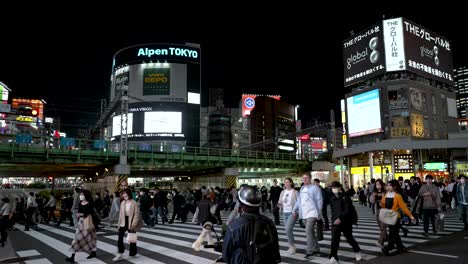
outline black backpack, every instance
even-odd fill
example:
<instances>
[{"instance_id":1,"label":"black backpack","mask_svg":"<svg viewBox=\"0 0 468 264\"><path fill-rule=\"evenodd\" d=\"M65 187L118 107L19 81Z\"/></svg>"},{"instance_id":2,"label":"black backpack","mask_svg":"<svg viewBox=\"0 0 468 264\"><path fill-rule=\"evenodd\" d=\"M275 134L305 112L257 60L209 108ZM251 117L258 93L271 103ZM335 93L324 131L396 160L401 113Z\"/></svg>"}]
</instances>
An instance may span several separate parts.
<instances>
[{"instance_id":1,"label":"black backpack","mask_svg":"<svg viewBox=\"0 0 468 264\"><path fill-rule=\"evenodd\" d=\"M253 227L253 231L251 239L249 244L252 248L248 252L248 257L251 263L257 264L270 263L277 263L281 262L281 258L277 256L277 252L279 251L278 246L274 237L277 233L272 230L273 225L271 221L267 218L261 215L248 215L249 219Z\"/></svg>"}]
</instances>

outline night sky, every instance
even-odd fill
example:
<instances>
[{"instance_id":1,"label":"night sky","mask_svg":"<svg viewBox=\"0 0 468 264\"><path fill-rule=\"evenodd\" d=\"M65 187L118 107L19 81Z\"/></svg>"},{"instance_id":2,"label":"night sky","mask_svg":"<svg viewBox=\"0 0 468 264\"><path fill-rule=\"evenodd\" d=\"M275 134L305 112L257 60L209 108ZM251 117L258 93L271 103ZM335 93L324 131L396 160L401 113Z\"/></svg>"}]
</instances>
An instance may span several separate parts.
<instances>
[{"instance_id":1,"label":"night sky","mask_svg":"<svg viewBox=\"0 0 468 264\"><path fill-rule=\"evenodd\" d=\"M451 40L454 53L454 66L468 64L466 19L463 8L406 9L398 8L379 8L372 10L345 8L341 12L334 9L312 11L308 8L275 6L273 11L242 9L219 9L219 13L207 10L203 13L190 9L166 9L149 6L131 8L126 5L114 10L106 10L73 8L71 12L8 11L2 8L0 55L0 80L13 90L12 97L41 98L47 100L46 111L47 116L61 116L63 130L70 132L75 129L95 122L101 99L109 97L109 83L113 54L118 50L130 45L155 42L185 42L202 43L202 84L205 94L208 87L220 87L225 89L227 105L232 107L238 104L242 92L251 93L280 94L288 102L301 105L303 119L319 118L328 121L330 108L339 111L339 101L347 91L343 86L341 42L349 36L351 30L357 32L381 20L384 13L387 18L403 16Z\"/></svg>"}]
</instances>

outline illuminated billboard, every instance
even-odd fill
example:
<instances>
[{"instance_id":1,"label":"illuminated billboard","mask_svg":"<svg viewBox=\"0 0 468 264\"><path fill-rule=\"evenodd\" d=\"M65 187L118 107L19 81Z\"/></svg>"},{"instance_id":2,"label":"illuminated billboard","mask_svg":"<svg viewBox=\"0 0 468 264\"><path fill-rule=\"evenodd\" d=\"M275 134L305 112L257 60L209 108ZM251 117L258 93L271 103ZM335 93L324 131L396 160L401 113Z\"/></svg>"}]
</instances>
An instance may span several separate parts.
<instances>
[{"instance_id":1,"label":"illuminated billboard","mask_svg":"<svg viewBox=\"0 0 468 264\"><path fill-rule=\"evenodd\" d=\"M144 133L182 133L182 112L168 112L159 111L155 112L144 112Z\"/></svg>"},{"instance_id":2,"label":"illuminated billboard","mask_svg":"<svg viewBox=\"0 0 468 264\"><path fill-rule=\"evenodd\" d=\"M0 83L0 101L8 101L9 94L10 90L6 85L1 82Z\"/></svg>"},{"instance_id":3,"label":"illuminated billboard","mask_svg":"<svg viewBox=\"0 0 468 264\"><path fill-rule=\"evenodd\" d=\"M344 85L346 86L354 84L383 73L385 72L385 67L384 44L382 28L380 23L354 35L350 38L343 42L343 53L344 75Z\"/></svg>"},{"instance_id":4,"label":"illuminated billboard","mask_svg":"<svg viewBox=\"0 0 468 264\"><path fill-rule=\"evenodd\" d=\"M118 116L114 116L112 120L112 136L120 136L121 130L121 117L119 114ZM129 113L128 115L127 126L127 134L132 134L133 132L133 113Z\"/></svg>"},{"instance_id":5,"label":"illuminated billboard","mask_svg":"<svg viewBox=\"0 0 468 264\"><path fill-rule=\"evenodd\" d=\"M381 118L380 103L380 94L379 89L375 89L370 91L349 97L346 99L347 105L348 131L349 137L354 137L377 133L382 132Z\"/></svg>"},{"instance_id":6,"label":"illuminated billboard","mask_svg":"<svg viewBox=\"0 0 468 264\"><path fill-rule=\"evenodd\" d=\"M392 18L381 22L351 37L343 42L344 85L347 86L368 80L368 79L386 72L405 71L409 71L426 78L443 82L453 85L453 68L452 49L450 41L443 37L435 33L404 18Z\"/></svg>"},{"instance_id":7,"label":"illuminated billboard","mask_svg":"<svg viewBox=\"0 0 468 264\"><path fill-rule=\"evenodd\" d=\"M45 102L43 100L35 99L25 99L13 98L11 108L15 110L17 110L21 108L27 108L32 110L33 111L37 111L36 117L42 122L44 119L44 106Z\"/></svg>"},{"instance_id":8,"label":"illuminated billboard","mask_svg":"<svg viewBox=\"0 0 468 264\"><path fill-rule=\"evenodd\" d=\"M262 96L264 95L247 94L243 94L242 97L242 116L245 117L250 115L251 111L253 111L255 107L255 100L257 96ZM268 95L266 96L274 99L279 100L281 99L281 96L277 95Z\"/></svg>"}]
</instances>

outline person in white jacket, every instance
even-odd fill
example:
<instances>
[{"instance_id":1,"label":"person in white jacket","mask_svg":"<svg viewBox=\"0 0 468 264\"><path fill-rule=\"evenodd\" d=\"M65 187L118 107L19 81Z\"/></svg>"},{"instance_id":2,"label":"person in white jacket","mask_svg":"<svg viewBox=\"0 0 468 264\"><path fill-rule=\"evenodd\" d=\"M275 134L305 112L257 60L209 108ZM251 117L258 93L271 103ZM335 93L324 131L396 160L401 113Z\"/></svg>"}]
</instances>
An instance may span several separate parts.
<instances>
[{"instance_id":1,"label":"person in white jacket","mask_svg":"<svg viewBox=\"0 0 468 264\"><path fill-rule=\"evenodd\" d=\"M288 240L289 248L287 252L290 254L295 254L296 250L294 238L293 233L293 228L296 222L297 218L292 216L293 209L297 201L298 191L294 189L294 181L290 178L286 178L284 181L285 189L281 192L280 197L278 202L278 206L283 216L283 222L287 236Z\"/></svg>"}]
</instances>

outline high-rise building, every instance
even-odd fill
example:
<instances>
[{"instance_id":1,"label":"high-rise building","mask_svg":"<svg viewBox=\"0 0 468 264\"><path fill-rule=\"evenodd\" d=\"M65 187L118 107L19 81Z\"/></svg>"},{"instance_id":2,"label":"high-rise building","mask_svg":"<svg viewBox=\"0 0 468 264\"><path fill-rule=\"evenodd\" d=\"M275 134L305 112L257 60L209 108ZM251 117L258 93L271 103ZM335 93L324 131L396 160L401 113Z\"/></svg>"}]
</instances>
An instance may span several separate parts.
<instances>
[{"instance_id":1,"label":"high-rise building","mask_svg":"<svg viewBox=\"0 0 468 264\"><path fill-rule=\"evenodd\" d=\"M460 67L454 70L455 74L454 73L455 81L456 95L457 105L458 117L461 119L467 119L468 101L468 67L464 66L465 67Z\"/></svg>"}]
</instances>

